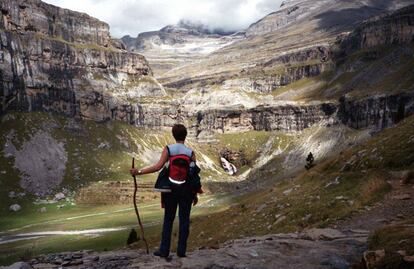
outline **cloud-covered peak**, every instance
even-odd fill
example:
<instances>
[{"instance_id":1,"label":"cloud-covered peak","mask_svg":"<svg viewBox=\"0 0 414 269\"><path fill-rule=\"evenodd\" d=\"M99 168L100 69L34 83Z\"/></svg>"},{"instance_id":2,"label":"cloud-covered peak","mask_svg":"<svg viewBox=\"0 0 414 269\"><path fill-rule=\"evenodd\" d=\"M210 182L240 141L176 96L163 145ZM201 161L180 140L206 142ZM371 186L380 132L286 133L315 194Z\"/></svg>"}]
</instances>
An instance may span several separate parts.
<instances>
[{"instance_id":1,"label":"cloud-covered peak","mask_svg":"<svg viewBox=\"0 0 414 269\"><path fill-rule=\"evenodd\" d=\"M120 37L126 35L135 36L139 33L149 31L158 30L167 25L196 26L205 31L216 32L233 32L245 29L252 23L263 17L269 13L278 9L283 0L124 0L120 1L108 0L44 0L45 2L69 9L87 13L92 16L109 23L111 27L111 32L114 37Z\"/></svg>"}]
</instances>

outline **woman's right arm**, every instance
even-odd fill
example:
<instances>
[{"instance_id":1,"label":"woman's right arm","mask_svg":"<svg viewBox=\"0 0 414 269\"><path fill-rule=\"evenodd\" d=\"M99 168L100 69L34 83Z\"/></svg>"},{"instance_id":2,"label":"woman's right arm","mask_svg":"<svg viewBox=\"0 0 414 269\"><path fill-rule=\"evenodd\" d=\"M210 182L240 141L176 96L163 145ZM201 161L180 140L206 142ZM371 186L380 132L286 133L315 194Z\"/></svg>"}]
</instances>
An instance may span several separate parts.
<instances>
[{"instance_id":1,"label":"woman's right arm","mask_svg":"<svg viewBox=\"0 0 414 269\"><path fill-rule=\"evenodd\" d=\"M156 172L160 170L161 170L164 165L168 160L168 153L167 148L164 148L164 149L158 162L155 164L151 166L144 168L140 169L130 169L131 176L132 175L140 175L152 173Z\"/></svg>"}]
</instances>

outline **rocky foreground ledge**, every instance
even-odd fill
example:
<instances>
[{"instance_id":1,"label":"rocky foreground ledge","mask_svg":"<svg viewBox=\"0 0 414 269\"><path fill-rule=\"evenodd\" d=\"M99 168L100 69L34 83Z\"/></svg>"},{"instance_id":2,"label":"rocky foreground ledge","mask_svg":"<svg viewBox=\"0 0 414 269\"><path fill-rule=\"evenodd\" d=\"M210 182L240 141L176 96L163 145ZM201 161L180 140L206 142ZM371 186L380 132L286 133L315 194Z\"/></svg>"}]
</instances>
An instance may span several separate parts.
<instances>
[{"instance_id":1,"label":"rocky foreground ledge","mask_svg":"<svg viewBox=\"0 0 414 269\"><path fill-rule=\"evenodd\" d=\"M20 269L31 268L41 269L52 268L151 268L203 268L207 269L232 268L331 268L343 269L348 268L353 264L359 262L365 249L368 233L364 231L353 230L349 231L341 231L333 229L312 229L302 233L270 235L236 240L227 242L217 249L202 249L189 253L187 258L179 258L173 254L170 261L150 255L146 255L142 250L122 250L99 253L88 251L71 252L56 254L43 255L27 263L18 263L6 268Z\"/></svg>"}]
</instances>

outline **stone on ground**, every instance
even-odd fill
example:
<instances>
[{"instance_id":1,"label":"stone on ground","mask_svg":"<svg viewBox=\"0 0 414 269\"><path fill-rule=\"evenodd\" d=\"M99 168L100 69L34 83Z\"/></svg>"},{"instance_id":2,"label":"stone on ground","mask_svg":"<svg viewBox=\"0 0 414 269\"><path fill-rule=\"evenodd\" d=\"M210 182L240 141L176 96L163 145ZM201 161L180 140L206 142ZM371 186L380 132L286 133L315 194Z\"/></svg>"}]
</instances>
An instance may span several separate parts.
<instances>
[{"instance_id":1,"label":"stone on ground","mask_svg":"<svg viewBox=\"0 0 414 269\"><path fill-rule=\"evenodd\" d=\"M21 206L18 204L14 204L10 206L9 209L10 211L15 212L19 211L21 210Z\"/></svg>"}]
</instances>

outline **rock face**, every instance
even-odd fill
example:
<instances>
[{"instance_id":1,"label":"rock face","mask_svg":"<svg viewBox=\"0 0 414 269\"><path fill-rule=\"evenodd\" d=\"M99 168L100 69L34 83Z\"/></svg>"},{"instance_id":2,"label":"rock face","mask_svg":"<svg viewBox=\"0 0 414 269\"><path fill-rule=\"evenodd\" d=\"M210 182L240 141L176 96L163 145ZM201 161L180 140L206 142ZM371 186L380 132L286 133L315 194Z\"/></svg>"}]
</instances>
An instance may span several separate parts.
<instances>
[{"instance_id":1,"label":"rock face","mask_svg":"<svg viewBox=\"0 0 414 269\"><path fill-rule=\"evenodd\" d=\"M369 128L382 129L390 127L406 117L414 113L414 92L410 91L404 93L392 95L383 95L360 99L343 97L337 102L302 105L285 103L249 108L241 107L232 107L200 110L196 113L190 112L189 108L176 104L158 107L150 106L140 106L137 114L134 118L137 126L155 127L162 126L171 126L177 121L184 122L197 137L210 133L227 133L253 130L266 131L276 131L297 132L316 125L322 125L327 126L341 123L356 129Z\"/></svg>"},{"instance_id":2,"label":"rock face","mask_svg":"<svg viewBox=\"0 0 414 269\"><path fill-rule=\"evenodd\" d=\"M364 249L367 234L358 234L350 232L345 234L331 229L318 229L300 234L284 234L242 239L228 242L223 245L218 249L204 249L188 253L187 258L174 258L170 262L151 255L146 255L143 251L131 250L126 250L113 252L97 253L80 252L74 253L65 253L38 257L32 262L33 268L44 268L50 264L61 265L67 268L173 268L292 268L349 268L360 259L360 254ZM314 238L316 233L318 237Z\"/></svg>"},{"instance_id":3,"label":"rock face","mask_svg":"<svg viewBox=\"0 0 414 269\"><path fill-rule=\"evenodd\" d=\"M4 113L9 110L32 111L40 110L57 112L72 117L87 118L97 120L117 119L127 121L126 112L132 107L124 100L142 95L165 95L162 87L152 76L152 72L147 62L143 56L126 52L119 43L110 38L108 25L87 15L63 9L44 3L39 0L20 0L16 1L6 0L0 3L0 109L0 113Z\"/></svg>"},{"instance_id":4,"label":"rock face","mask_svg":"<svg viewBox=\"0 0 414 269\"><path fill-rule=\"evenodd\" d=\"M348 53L361 49L371 48L380 45L392 45L412 42L414 39L414 5L412 5L390 14L383 15L375 17L365 22L359 26L341 44L342 48Z\"/></svg>"},{"instance_id":5,"label":"rock face","mask_svg":"<svg viewBox=\"0 0 414 269\"><path fill-rule=\"evenodd\" d=\"M379 14L387 10L395 10L411 3L408 1L387 1L385 0L364 2L356 1L347 1L349 2L326 0L318 1L296 0L283 1L279 10L268 15L259 21L251 25L246 31L246 36L254 36L263 35L274 32L280 29L302 21L305 18L309 20L310 25L314 19L320 19L324 28L329 29L338 29L355 25L355 23ZM371 34L379 36L378 32L372 31Z\"/></svg>"},{"instance_id":6,"label":"rock face","mask_svg":"<svg viewBox=\"0 0 414 269\"><path fill-rule=\"evenodd\" d=\"M293 1L284 1L281 6L279 10L268 15L267 16L251 25L246 31L246 35L249 37L251 36L264 35L278 30L291 24L295 22L302 17L303 17L312 12L313 9L318 9L330 1L312 1L314 2L306 1L295 0Z\"/></svg>"},{"instance_id":7,"label":"rock face","mask_svg":"<svg viewBox=\"0 0 414 269\"><path fill-rule=\"evenodd\" d=\"M398 95L382 96L376 96L359 100L349 100L345 98L341 98L340 102L339 119L345 124L354 128L364 128L372 126L376 127L378 129L383 129L391 126L405 118L405 117L414 113L414 92L406 92Z\"/></svg>"},{"instance_id":8,"label":"rock face","mask_svg":"<svg viewBox=\"0 0 414 269\"><path fill-rule=\"evenodd\" d=\"M272 106L260 106L249 109L242 107L228 107L213 109L199 110L197 113L191 112L190 108L176 104L162 107L146 106L140 106L135 123L138 126L142 126L156 128L160 126L172 126L176 121L180 121L186 124L197 137L202 133L227 133L253 130L264 131L273 131L278 130L290 132L302 131L303 129L311 127L315 125L327 125L334 124L338 122L336 117L337 107L336 103L326 103L310 105L298 105L285 103Z\"/></svg>"},{"instance_id":9,"label":"rock face","mask_svg":"<svg viewBox=\"0 0 414 269\"><path fill-rule=\"evenodd\" d=\"M272 107L258 107L244 111L239 112L232 110L221 110L207 111L203 114L198 116L199 123L198 127L198 131L213 130L221 130L223 133L228 132L237 128L245 130L257 130L272 131L276 130L291 131L300 131L304 129L323 122L327 124L333 124L335 121L335 115L336 109L335 105L329 104L323 104L321 105L297 106L283 105Z\"/></svg>"}]
</instances>

